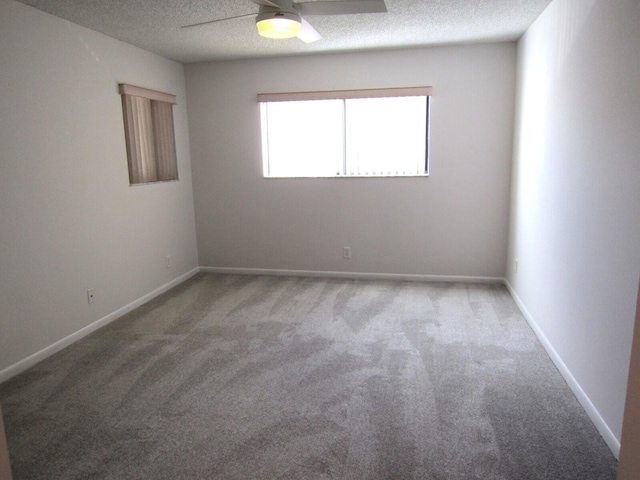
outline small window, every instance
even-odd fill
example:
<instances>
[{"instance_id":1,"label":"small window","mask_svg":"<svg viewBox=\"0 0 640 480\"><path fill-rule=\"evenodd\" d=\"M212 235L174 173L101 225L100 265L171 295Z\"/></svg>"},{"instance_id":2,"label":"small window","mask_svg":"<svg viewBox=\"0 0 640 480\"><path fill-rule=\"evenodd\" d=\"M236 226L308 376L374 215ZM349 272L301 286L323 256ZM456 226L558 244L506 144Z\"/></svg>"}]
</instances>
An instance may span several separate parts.
<instances>
[{"instance_id":1,"label":"small window","mask_svg":"<svg viewBox=\"0 0 640 480\"><path fill-rule=\"evenodd\" d=\"M123 84L119 86L122 99L126 146L127 151L130 185L176 180L178 179L177 162L172 105L176 103L176 97L173 95Z\"/></svg>"},{"instance_id":2,"label":"small window","mask_svg":"<svg viewBox=\"0 0 640 480\"><path fill-rule=\"evenodd\" d=\"M308 92L258 95L261 109L263 167L264 177L337 177L428 176L429 136L429 106L430 86L399 89L320 92Z\"/></svg>"}]
</instances>

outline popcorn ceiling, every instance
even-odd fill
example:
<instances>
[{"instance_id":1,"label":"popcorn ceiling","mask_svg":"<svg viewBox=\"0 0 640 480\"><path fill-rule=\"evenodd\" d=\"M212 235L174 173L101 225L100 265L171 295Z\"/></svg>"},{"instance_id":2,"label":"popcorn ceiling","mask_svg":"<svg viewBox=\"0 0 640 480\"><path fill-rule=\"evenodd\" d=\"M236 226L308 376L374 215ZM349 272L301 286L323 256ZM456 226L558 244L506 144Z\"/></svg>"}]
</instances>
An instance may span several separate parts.
<instances>
[{"instance_id":1,"label":"popcorn ceiling","mask_svg":"<svg viewBox=\"0 0 640 480\"><path fill-rule=\"evenodd\" d=\"M17 0L23 3L141 48L184 63L284 55L382 49L468 43L479 43L517 40L549 4L551 0L386 0L388 13L335 16L311 16L305 17L324 38L310 45L294 39L276 41L262 38L257 34L254 16L185 29L183 25L257 12L258 6L248 0L154 0L83 0Z\"/></svg>"}]
</instances>

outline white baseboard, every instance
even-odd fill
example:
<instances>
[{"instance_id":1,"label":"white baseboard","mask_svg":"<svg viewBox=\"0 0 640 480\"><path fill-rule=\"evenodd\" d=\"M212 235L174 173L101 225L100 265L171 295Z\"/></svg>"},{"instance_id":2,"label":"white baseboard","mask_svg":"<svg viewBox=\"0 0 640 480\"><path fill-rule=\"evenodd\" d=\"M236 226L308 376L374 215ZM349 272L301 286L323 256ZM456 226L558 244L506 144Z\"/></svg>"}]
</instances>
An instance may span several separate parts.
<instances>
[{"instance_id":1,"label":"white baseboard","mask_svg":"<svg viewBox=\"0 0 640 480\"><path fill-rule=\"evenodd\" d=\"M584 409L614 455L617 459L619 457L620 447L620 440L616 437L571 372L545 335L512 286L506 278L504 282L506 286L520 310L556 366Z\"/></svg>"},{"instance_id":2,"label":"white baseboard","mask_svg":"<svg viewBox=\"0 0 640 480\"><path fill-rule=\"evenodd\" d=\"M355 279L378 280L412 281L419 282L447 282L500 284L504 284L504 278L498 277L462 276L448 275L448 276L436 275L374 273L354 272L324 271L292 270L278 269L242 268L211 267L200 267L200 272L226 274L257 275L288 276L326 278L334 278Z\"/></svg>"},{"instance_id":3,"label":"white baseboard","mask_svg":"<svg viewBox=\"0 0 640 480\"><path fill-rule=\"evenodd\" d=\"M121 308L107 315L60 340L14 364L0 371L0 383L1 383L17 375L57 352L122 316L185 281L194 275L199 272L199 268L195 268L190 271L182 275L149 293Z\"/></svg>"}]
</instances>

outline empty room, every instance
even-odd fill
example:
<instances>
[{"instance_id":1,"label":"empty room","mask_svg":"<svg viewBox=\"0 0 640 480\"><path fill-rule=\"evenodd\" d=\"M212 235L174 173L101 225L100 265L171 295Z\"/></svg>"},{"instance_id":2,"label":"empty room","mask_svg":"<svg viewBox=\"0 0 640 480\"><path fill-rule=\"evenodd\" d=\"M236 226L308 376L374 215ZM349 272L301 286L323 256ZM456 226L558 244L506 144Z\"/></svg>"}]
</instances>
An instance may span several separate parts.
<instances>
[{"instance_id":1,"label":"empty room","mask_svg":"<svg viewBox=\"0 0 640 480\"><path fill-rule=\"evenodd\" d=\"M0 0L0 480L11 479L515 479L640 479L640 370L640 326L636 328L640 273L640 0L345 0L292 2L283 0L140 1Z\"/></svg>"}]
</instances>

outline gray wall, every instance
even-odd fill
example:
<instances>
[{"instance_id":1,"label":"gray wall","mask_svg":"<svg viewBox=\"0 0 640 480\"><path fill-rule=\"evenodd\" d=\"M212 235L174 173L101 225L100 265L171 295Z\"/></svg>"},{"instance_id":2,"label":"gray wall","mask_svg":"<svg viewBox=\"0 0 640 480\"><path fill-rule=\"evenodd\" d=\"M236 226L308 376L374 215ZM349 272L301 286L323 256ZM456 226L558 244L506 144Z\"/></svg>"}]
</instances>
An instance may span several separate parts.
<instances>
[{"instance_id":1,"label":"gray wall","mask_svg":"<svg viewBox=\"0 0 640 480\"><path fill-rule=\"evenodd\" d=\"M186 65L199 265L212 267L485 277L503 278L506 262L515 83L516 47L514 43L237 61ZM408 86L433 85L430 178L334 179L266 179L262 177L259 109L256 93ZM342 246L351 246L353 259L342 259Z\"/></svg>"},{"instance_id":2,"label":"gray wall","mask_svg":"<svg viewBox=\"0 0 640 480\"><path fill-rule=\"evenodd\" d=\"M12 1L0 0L0 231L0 381L37 358L44 349L109 316L197 267L185 86L183 66ZM119 81L177 94L178 104L174 111L180 182L129 187L121 103L116 86ZM96 303L88 305L86 289L94 288ZM171 255L172 268L165 268L165 255Z\"/></svg>"},{"instance_id":3,"label":"gray wall","mask_svg":"<svg viewBox=\"0 0 640 480\"><path fill-rule=\"evenodd\" d=\"M619 446L640 265L640 104L639 86L640 3L636 0L555 0L518 43L518 90L514 158L513 190L507 275L514 294L569 382L615 453Z\"/></svg>"}]
</instances>

